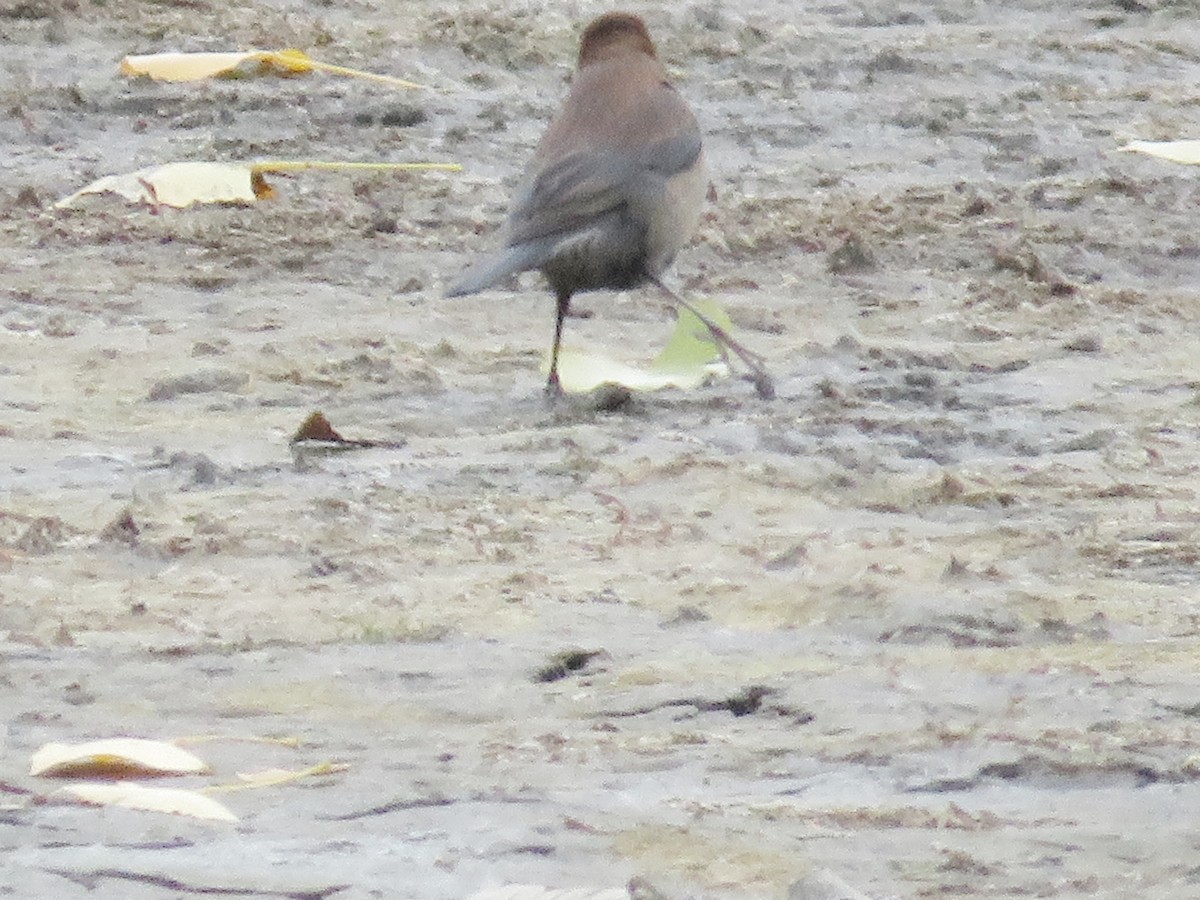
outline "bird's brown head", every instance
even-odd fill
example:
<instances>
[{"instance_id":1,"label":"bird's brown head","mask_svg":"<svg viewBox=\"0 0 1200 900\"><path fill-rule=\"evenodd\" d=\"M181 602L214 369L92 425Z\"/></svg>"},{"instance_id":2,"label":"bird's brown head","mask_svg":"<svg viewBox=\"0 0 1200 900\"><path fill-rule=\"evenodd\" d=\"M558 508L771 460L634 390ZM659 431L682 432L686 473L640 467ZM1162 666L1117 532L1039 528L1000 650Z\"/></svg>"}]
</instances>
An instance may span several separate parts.
<instances>
[{"instance_id":1,"label":"bird's brown head","mask_svg":"<svg viewBox=\"0 0 1200 900\"><path fill-rule=\"evenodd\" d=\"M643 54L656 59L656 50L642 19L634 14L615 12L599 16L587 26L581 38L578 63L580 69L590 64L629 54Z\"/></svg>"}]
</instances>

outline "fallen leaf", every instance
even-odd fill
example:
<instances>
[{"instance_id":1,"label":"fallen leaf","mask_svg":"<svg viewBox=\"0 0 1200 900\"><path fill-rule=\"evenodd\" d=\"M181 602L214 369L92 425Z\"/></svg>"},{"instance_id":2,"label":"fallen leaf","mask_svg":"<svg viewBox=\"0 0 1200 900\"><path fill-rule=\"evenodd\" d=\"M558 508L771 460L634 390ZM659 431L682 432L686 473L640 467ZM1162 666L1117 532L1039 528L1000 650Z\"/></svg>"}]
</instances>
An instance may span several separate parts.
<instances>
[{"instance_id":1,"label":"fallen leaf","mask_svg":"<svg viewBox=\"0 0 1200 900\"><path fill-rule=\"evenodd\" d=\"M1193 139L1161 142L1141 141L1134 141L1121 148L1121 152L1137 152L1174 162L1183 164L1200 165L1200 140Z\"/></svg>"},{"instance_id":2,"label":"fallen leaf","mask_svg":"<svg viewBox=\"0 0 1200 900\"><path fill-rule=\"evenodd\" d=\"M118 778L133 775L149 776L199 774L209 772L209 766L197 756L171 743L144 739L114 738L77 744L49 743L38 749L31 758L30 775L49 777L78 777L82 776Z\"/></svg>"},{"instance_id":3,"label":"fallen leaf","mask_svg":"<svg viewBox=\"0 0 1200 900\"><path fill-rule=\"evenodd\" d=\"M219 802L197 792L171 788L149 787L132 782L120 782L115 784L99 783L81 783L64 786L49 796L92 805L113 806L143 811L167 813L215 821L237 822L239 818Z\"/></svg>"},{"instance_id":4,"label":"fallen leaf","mask_svg":"<svg viewBox=\"0 0 1200 900\"><path fill-rule=\"evenodd\" d=\"M706 324L691 310L679 308L676 327L667 344L653 362L652 367L659 372L696 373L721 360L720 350ZM733 332L733 325L723 307L713 299L693 301L692 305L703 315L727 332Z\"/></svg>"},{"instance_id":5,"label":"fallen leaf","mask_svg":"<svg viewBox=\"0 0 1200 900\"><path fill-rule=\"evenodd\" d=\"M423 89L423 85L390 76L367 72L315 61L299 49L286 49L277 51L217 52L198 52L194 53L172 52L143 55L130 55L122 59L119 70L128 77L144 76L163 81L184 82L245 73L303 74L313 71L319 71L377 81L398 87Z\"/></svg>"},{"instance_id":6,"label":"fallen leaf","mask_svg":"<svg viewBox=\"0 0 1200 900\"><path fill-rule=\"evenodd\" d=\"M154 206L163 205L184 208L196 203L250 204L260 198L255 189L252 166L236 163L198 162L182 162L150 167L125 174L105 176L57 202L56 209L73 206L82 196L91 194L114 193L129 201Z\"/></svg>"},{"instance_id":7,"label":"fallen leaf","mask_svg":"<svg viewBox=\"0 0 1200 900\"><path fill-rule=\"evenodd\" d=\"M155 54L125 56L120 62L120 72L127 77L145 76L156 80L178 82L201 80L232 72L247 63L261 64L263 60L258 52L166 52Z\"/></svg>"},{"instance_id":8,"label":"fallen leaf","mask_svg":"<svg viewBox=\"0 0 1200 900\"><path fill-rule=\"evenodd\" d=\"M670 388L689 390L699 387L713 378L727 375L728 371L709 329L696 315L680 307L675 328L667 344L647 370L620 362L602 355L565 347L560 349L558 370L562 390L571 393L587 392L607 383L617 384L634 391L652 391ZM725 311L714 301L697 301L694 305L717 325L727 331L732 331L732 325ZM549 372L549 357L543 363L542 372Z\"/></svg>"},{"instance_id":9,"label":"fallen leaf","mask_svg":"<svg viewBox=\"0 0 1200 900\"><path fill-rule=\"evenodd\" d=\"M325 415L317 410L308 416L291 439L291 443L308 440L315 441L321 441L344 442L345 440L332 426Z\"/></svg>"},{"instance_id":10,"label":"fallen leaf","mask_svg":"<svg viewBox=\"0 0 1200 900\"><path fill-rule=\"evenodd\" d=\"M289 441L290 445L297 450L313 450L330 452L344 450L379 448L397 449L405 446L405 441L354 440L345 438L335 430L323 413L318 411L309 415Z\"/></svg>"},{"instance_id":11,"label":"fallen leaf","mask_svg":"<svg viewBox=\"0 0 1200 900\"><path fill-rule=\"evenodd\" d=\"M275 197L277 191L264 179L264 173L273 173L318 170L420 171L425 170L460 171L461 165L446 163L367 163L293 160L252 163L197 161L170 163L146 168L123 174L103 177L55 203L56 209L75 206L81 197L92 194L114 193L130 201L157 207L161 205L183 208L196 204L214 203L244 205Z\"/></svg>"},{"instance_id":12,"label":"fallen leaf","mask_svg":"<svg viewBox=\"0 0 1200 900\"><path fill-rule=\"evenodd\" d=\"M655 391L667 388L694 389L701 385L716 372L663 372L644 369L615 360L603 355L562 346L559 356L558 372L561 388L568 393L585 393L593 390L604 384L616 384L635 391ZM543 372L549 372L548 361L543 367Z\"/></svg>"}]
</instances>

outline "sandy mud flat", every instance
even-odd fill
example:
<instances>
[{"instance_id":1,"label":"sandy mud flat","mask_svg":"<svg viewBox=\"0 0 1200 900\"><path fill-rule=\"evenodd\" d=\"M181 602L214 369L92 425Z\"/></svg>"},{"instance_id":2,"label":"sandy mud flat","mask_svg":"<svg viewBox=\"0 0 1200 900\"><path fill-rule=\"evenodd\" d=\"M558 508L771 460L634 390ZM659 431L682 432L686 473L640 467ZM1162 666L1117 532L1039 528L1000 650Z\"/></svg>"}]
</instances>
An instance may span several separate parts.
<instances>
[{"instance_id":1,"label":"sandy mud flat","mask_svg":"<svg viewBox=\"0 0 1200 900\"><path fill-rule=\"evenodd\" d=\"M539 366L551 339L552 300L536 275L477 298L442 300L446 285L491 239L523 164L562 95L587 3L5 1L0 13L0 633L0 897L461 897L515 883L618 893L636 875L671 897L832 897L835 881L867 897L1199 897L1200 263L1198 171L1116 150L1128 140L1200 137L1200 33L1196 3L637 4L707 134L716 197L673 279L690 296L718 298L778 379L778 398L764 402L741 380L639 397L615 411L543 402ZM215 771L178 785L230 784L238 773L338 762L344 772L220 796L239 824L40 802L58 785L27 776L30 753L46 742L114 735L220 738L194 745ZM462 174L308 174L278 179L279 198L247 208L141 209L104 197L61 211L53 202L98 176L178 159L459 161ZM326 76L165 84L121 79L115 65L125 53L300 46L323 60L427 83L416 93ZM580 296L568 343L643 363L668 339L672 317L649 292ZM296 455L288 437L317 409L347 437L404 445Z\"/></svg>"}]
</instances>

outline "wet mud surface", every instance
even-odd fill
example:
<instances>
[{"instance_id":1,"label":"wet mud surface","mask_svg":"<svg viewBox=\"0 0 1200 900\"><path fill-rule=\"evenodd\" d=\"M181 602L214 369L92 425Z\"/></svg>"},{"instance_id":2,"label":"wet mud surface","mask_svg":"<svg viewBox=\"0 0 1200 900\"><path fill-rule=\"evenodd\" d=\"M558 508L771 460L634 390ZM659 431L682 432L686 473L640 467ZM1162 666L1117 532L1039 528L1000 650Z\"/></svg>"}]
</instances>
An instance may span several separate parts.
<instances>
[{"instance_id":1,"label":"wet mud surface","mask_svg":"<svg viewBox=\"0 0 1200 900\"><path fill-rule=\"evenodd\" d=\"M1200 549L1200 253L1196 170L1115 151L1128 140L1196 137L1200 40L1194 3L805 5L639 7L707 134L716 197L674 280L688 295L717 297L778 380L772 402L735 378L692 392L643 395L614 411L543 402L539 366L551 338L553 302L536 274L483 297L442 300L444 287L492 239L522 165L563 93L579 29L596 10L579 4L79 3L4 6L0 192L0 880L4 896L463 897L508 883L618 890L637 875L674 897L818 896L813 879L837 878L868 897L1200 897L1195 827ZM258 769L345 762L345 773L221 798L243 819L238 826L38 802L56 785L26 776L29 755L44 742L112 735L298 738L296 747L225 740L202 745L218 783ZM169 160L275 158L460 161L463 174L309 174L279 179L280 197L249 208L143 209L96 197L75 211L52 205L92 178ZM115 66L124 53L289 46L331 62L423 81L432 90L406 93L322 76L173 85L122 81ZM643 363L668 339L672 318L652 292L583 295L567 343ZM288 439L315 409L348 438L393 444L349 452L295 452Z\"/></svg>"}]
</instances>

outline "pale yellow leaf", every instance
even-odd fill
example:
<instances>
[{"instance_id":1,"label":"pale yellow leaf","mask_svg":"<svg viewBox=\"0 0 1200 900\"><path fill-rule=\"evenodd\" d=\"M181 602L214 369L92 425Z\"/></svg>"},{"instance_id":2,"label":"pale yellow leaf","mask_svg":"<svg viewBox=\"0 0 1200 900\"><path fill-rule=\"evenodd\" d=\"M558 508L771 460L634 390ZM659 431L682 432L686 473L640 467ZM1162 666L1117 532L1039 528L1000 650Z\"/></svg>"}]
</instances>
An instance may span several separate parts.
<instances>
[{"instance_id":1,"label":"pale yellow leaf","mask_svg":"<svg viewBox=\"0 0 1200 900\"><path fill-rule=\"evenodd\" d=\"M1200 165L1200 139L1161 142L1139 141L1134 141L1119 149L1126 152L1137 152L1174 162L1183 164Z\"/></svg>"},{"instance_id":2,"label":"pale yellow leaf","mask_svg":"<svg viewBox=\"0 0 1200 900\"><path fill-rule=\"evenodd\" d=\"M56 203L56 208L72 207L84 194L115 193L132 202L183 208L196 203L226 203L249 204L257 199L253 166L246 163L182 162L150 167L125 174L103 177Z\"/></svg>"},{"instance_id":3,"label":"pale yellow leaf","mask_svg":"<svg viewBox=\"0 0 1200 900\"><path fill-rule=\"evenodd\" d=\"M341 75L371 80L402 88L422 88L422 85L390 76L367 72L316 61L297 48L274 51L165 53L126 56L120 63L121 73L129 77L146 76L160 81L182 82L200 80L226 75L250 68L247 64L253 63L256 70L286 74L303 74L316 70Z\"/></svg>"},{"instance_id":4,"label":"pale yellow leaf","mask_svg":"<svg viewBox=\"0 0 1200 900\"><path fill-rule=\"evenodd\" d=\"M558 368L560 384L567 393L587 392L607 383L618 384L635 391L653 391L671 388L688 390L697 388L713 377L724 373L725 367L720 364L698 366L688 371L663 371L642 369L596 354L564 347L560 349ZM549 362L548 358L543 366L543 372L548 372Z\"/></svg>"},{"instance_id":5,"label":"pale yellow leaf","mask_svg":"<svg viewBox=\"0 0 1200 900\"><path fill-rule=\"evenodd\" d=\"M54 792L51 797L61 797L78 802L97 805L114 806L136 810L174 814L215 821L238 822L238 817L220 803L197 792L170 788L148 787L132 782L119 782L115 784L85 783L69 785Z\"/></svg>"},{"instance_id":6,"label":"pale yellow leaf","mask_svg":"<svg viewBox=\"0 0 1200 900\"><path fill-rule=\"evenodd\" d=\"M170 743L145 739L115 738L76 744L54 743L46 744L34 753L31 759L30 774L34 776L66 777L97 776L117 777L133 775L173 775L206 773L210 769L205 762L190 752Z\"/></svg>"},{"instance_id":7,"label":"pale yellow leaf","mask_svg":"<svg viewBox=\"0 0 1200 900\"><path fill-rule=\"evenodd\" d=\"M282 160L251 163L226 163L203 161L171 163L150 167L125 174L105 176L57 202L55 208L68 208L76 205L83 196L113 192L131 202L185 208L194 204L220 203L245 205L276 196L275 189L264 180L263 173L315 170L352 171L460 171L462 166L449 163L382 163L299 160L291 161Z\"/></svg>"},{"instance_id":8,"label":"pale yellow leaf","mask_svg":"<svg viewBox=\"0 0 1200 900\"><path fill-rule=\"evenodd\" d=\"M690 374L701 371L721 359L720 351L708 328L694 312L682 307L677 310L677 325L667 344L656 358L652 367L657 371ZM733 332L733 326L725 310L714 300L695 300L692 305L712 322L727 332Z\"/></svg>"},{"instance_id":9,"label":"pale yellow leaf","mask_svg":"<svg viewBox=\"0 0 1200 900\"><path fill-rule=\"evenodd\" d=\"M721 360L720 351L706 325L689 310L682 308L678 312L676 326L667 344L647 370L628 365L597 354L566 348L560 348L558 372L562 389L569 393L590 391L605 383L614 383L636 391L654 391L666 388L695 389L715 377L728 375L728 368ZM717 325L727 331L733 330L725 311L714 301L698 302L694 306ZM543 372L549 372L549 358L543 362Z\"/></svg>"},{"instance_id":10,"label":"pale yellow leaf","mask_svg":"<svg viewBox=\"0 0 1200 900\"><path fill-rule=\"evenodd\" d=\"M248 61L261 59L262 54L258 51L244 52L204 52L190 53L172 52L144 55L125 56L120 65L122 74L129 76L147 76L157 80L181 82L205 79L233 71Z\"/></svg>"}]
</instances>

